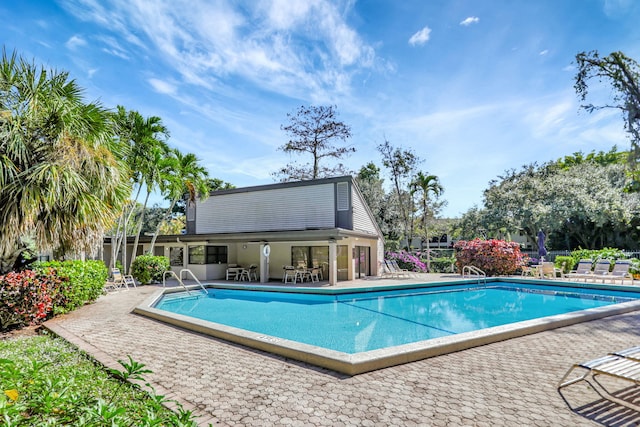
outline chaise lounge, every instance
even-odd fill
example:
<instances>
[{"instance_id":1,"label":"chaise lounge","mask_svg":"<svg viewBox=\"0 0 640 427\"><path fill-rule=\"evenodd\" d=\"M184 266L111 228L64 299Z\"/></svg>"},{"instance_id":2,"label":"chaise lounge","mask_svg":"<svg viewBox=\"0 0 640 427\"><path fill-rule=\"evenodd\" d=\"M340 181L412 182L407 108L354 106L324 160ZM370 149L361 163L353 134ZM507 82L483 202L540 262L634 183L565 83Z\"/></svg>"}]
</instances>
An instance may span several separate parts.
<instances>
[{"instance_id":1,"label":"chaise lounge","mask_svg":"<svg viewBox=\"0 0 640 427\"><path fill-rule=\"evenodd\" d=\"M585 279L591 275L593 263L592 259L581 259L576 267L576 269L569 272L565 274L565 278L570 279Z\"/></svg>"},{"instance_id":2,"label":"chaise lounge","mask_svg":"<svg viewBox=\"0 0 640 427\"><path fill-rule=\"evenodd\" d=\"M117 267L112 270L112 278L105 283L104 289L106 292L111 291L115 291L119 290L123 288L129 289L129 285L132 285L135 289L136 285L135 279L130 275L123 275Z\"/></svg>"},{"instance_id":3,"label":"chaise lounge","mask_svg":"<svg viewBox=\"0 0 640 427\"><path fill-rule=\"evenodd\" d=\"M611 281L615 283L616 280L620 280L623 285L625 279L629 279L633 285L634 280L632 275L629 271L632 263L628 260L619 260L615 262L613 270L611 272L607 271L602 274L595 275L597 274L592 275L594 280L602 280L603 284L605 281Z\"/></svg>"},{"instance_id":4,"label":"chaise lounge","mask_svg":"<svg viewBox=\"0 0 640 427\"><path fill-rule=\"evenodd\" d=\"M615 396L604 387L597 379L598 376L606 376L631 382L636 385L640 385L640 346L636 346L631 348L607 355L587 362L574 364L565 374L558 384L557 388L562 397L566 400L562 394L562 389L568 386L579 382L584 381L597 393L604 398L637 410L640 409L638 406ZM578 368L583 369L585 373L576 377L570 378L571 373ZM588 379L589 377L598 385L602 392Z\"/></svg>"}]
</instances>

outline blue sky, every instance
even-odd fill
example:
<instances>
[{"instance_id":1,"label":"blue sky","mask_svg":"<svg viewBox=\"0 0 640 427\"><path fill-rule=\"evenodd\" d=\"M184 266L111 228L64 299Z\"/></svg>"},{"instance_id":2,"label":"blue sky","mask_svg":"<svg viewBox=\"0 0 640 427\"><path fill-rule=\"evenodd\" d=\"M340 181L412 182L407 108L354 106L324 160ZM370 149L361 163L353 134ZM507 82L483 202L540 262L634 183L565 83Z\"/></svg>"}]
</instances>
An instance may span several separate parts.
<instances>
[{"instance_id":1,"label":"blue sky","mask_svg":"<svg viewBox=\"0 0 640 427\"><path fill-rule=\"evenodd\" d=\"M619 50L640 62L640 2L632 0L412 0L310 1L284 0L247 1L207 0L25 0L14 2L0 0L0 38L5 48L53 69L66 70L86 91L86 100L98 100L107 107L125 106L146 116L159 115L171 131L170 145L199 156L212 175L241 187L275 182L270 174L292 160L306 163L305 157L291 157L276 149L287 141L279 126L287 123L286 115L301 105L337 105L340 119L352 127L351 143L358 151L344 162L355 171L370 161L382 166L376 146L385 140L414 152L424 160L419 169L440 177L448 205L441 214L453 217L482 202L482 192L490 181L509 169L533 162L545 162L576 152L628 147L621 117L616 111L582 112L573 87L575 54L596 49L603 55ZM609 99L610 89L593 82L591 102Z\"/></svg>"}]
</instances>

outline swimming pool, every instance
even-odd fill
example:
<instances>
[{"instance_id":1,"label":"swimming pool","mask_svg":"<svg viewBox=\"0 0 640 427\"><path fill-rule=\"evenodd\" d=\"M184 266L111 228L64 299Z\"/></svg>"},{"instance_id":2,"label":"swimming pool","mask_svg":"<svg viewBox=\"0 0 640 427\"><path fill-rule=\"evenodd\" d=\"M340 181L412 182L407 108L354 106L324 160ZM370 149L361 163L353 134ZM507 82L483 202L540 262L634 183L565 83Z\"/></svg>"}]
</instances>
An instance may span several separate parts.
<instances>
[{"instance_id":1,"label":"swimming pool","mask_svg":"<svg viewBox=\"0 0 640 427\"><path fill-rule=\"evenodd\" d=\"M568 324L640 308L640 293L630 292L628 288L600 286L593 288L559 285L496 281L481 285L476 282L359 289L337 289L293 290L272 288L253 290L211 287L206 295L199 291L161 295L141 311L145 314L229 340L351 374L418 359Z\"/></svg>"}]
</instances>

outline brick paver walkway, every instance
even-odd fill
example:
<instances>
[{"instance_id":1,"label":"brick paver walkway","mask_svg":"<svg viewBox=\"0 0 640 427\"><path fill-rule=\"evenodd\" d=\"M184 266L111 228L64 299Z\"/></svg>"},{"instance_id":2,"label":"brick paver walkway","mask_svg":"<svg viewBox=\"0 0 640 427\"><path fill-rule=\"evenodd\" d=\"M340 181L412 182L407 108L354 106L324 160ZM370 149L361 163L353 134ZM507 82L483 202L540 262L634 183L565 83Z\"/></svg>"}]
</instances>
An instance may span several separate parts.
<instances>
[{"instance_id":1,"label":"brick paver walkway","mask_svg":"<svg viewBox=\"0 0 640 427\"><path fill-rule=\"evenodd\" d=\"M611 317L505 341L351 377L169 326L131 313L132 309L158 288L149 286L103 296L95 303L48 322L48 328L77 345L107 366L116 367L116 361L130 355L154 371L147 377L158 391L194 410L202 424L237 425L261 425L464 426L547 426L640 425L640 414L602 399L582 383L568 388L565 394L575 411L570 409L556 390L556 384L572 363L591 359L613 350L640 344L640 312ZM640 402L640 390L630 387L627 392L630 399Z\"/></svg>"}]
</instances>

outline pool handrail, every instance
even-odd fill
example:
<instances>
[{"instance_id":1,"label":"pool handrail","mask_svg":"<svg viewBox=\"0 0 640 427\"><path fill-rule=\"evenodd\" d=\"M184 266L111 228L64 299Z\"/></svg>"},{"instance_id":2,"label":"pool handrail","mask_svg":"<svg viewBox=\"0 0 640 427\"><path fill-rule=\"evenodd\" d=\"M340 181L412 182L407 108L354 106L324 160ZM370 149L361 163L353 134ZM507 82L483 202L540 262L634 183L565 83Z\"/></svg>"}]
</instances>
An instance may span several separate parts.
<instances>
[{"instance_id":1,"label":"pool handrail","mask_svg":"<svg viewBox=\"0 0 640 427\"><path fill-rule=\"evenodd\" d=\"M206 288L202 284L189 269L182 269L179 276L172 270L168 270L164 272L163 277L163 288L166 287L166 279L167 275L172 276L178 281L179 285L181 285L190 296L191 293L182 280L182 273L187 272L193 277L203 291L207 293Z\"/></svg>"},{"instance_id":2,"label":"pool handrail","mask_svg":"<svg viewBox=\"0 0 640 427\"><path fill-rule=\"evenodd\" d=\"M468 276L470 279L472 275L473 275L477 277L479 283L481 278L482 278L486 286L486 273L482 270L472 265L467 265L463 267L462 272L462 277L464 278Z\"/></svg>"}]
</instances>

